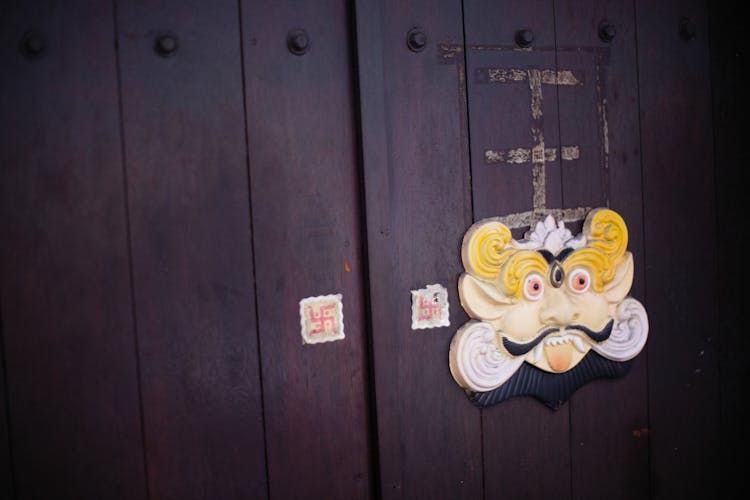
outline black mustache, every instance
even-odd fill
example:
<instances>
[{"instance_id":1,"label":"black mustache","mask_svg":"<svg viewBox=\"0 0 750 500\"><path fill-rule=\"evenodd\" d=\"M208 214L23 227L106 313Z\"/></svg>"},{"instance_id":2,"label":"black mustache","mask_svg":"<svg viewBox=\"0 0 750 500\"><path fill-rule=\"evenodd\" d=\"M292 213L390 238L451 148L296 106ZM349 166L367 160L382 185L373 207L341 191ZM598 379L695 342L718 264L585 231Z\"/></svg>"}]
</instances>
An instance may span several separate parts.
<instances>
[{"instance_id":1,"label":"black mustache","mask_svg":"<svg viewBox=\"0 0 750 500\"><path fill-rule=\"evenodd\" d=\"M547 335L558 332L562 329L554 327L542 331L533 341L526 343L516 343L504 336L502 338L503 347L513 356L519 356L527 354L543 340ZM598 332L594 331L583 325L570 325L565 330L576 330L583 333L596 342L601 342L609 338L613 329L614 320L610 320L604 328Z\"/></svg>"}]
</instances>

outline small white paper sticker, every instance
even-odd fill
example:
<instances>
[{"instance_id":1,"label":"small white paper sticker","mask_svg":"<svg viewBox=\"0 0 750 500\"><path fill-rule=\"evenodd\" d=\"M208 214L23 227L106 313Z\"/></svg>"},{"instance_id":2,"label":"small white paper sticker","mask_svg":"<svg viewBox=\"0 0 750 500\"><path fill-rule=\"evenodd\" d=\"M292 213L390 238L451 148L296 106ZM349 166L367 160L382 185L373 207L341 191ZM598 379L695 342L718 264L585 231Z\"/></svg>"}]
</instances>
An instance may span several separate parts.
<instances>
[{"instance_id":1,"label":"small white paper sticker","mask_svg":"<svg viewBox=\"0 0 750 500\"><path fill-rule=\"evenodd\" d=\"M446 288L439 284L433 284L421 289L411 291L412 301L412 323L411 328L414 330L432 328L446 326L450 326L449 315L449 310L448 293Z\"/></svg>"},{"instance_id":2,"label":"small white paper sticker","mask_svg":"<svg viewBox=\"0 0 750 500\"><path fill-rule=\"evenodd\" d=\"M344 338L342 294L336 294L304 298L300 302L300 320L303 343L312 344L334 341Z\"/></svg>"}]
</instances>

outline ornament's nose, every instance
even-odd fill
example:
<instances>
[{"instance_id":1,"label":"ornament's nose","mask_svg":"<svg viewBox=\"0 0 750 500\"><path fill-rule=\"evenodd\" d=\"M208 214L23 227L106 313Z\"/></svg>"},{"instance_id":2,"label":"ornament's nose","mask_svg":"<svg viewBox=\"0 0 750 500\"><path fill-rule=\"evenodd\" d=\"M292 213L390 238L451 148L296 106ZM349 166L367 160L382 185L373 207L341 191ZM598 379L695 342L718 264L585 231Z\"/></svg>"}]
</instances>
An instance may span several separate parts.
<instances>
[{"instance_id":1,"label":"ornament's nose","mask_svg":"<svg viewBox=\"0 0 750 500\"><path fill-rule=\"evenodd\" d=\"M561 291L556 289L552 289L544 296L540 314L540 319L542 323L552 326L563 327L571 324L575 316L575 313L573 305L569 298Z\"/></svg>"}]
</instances>

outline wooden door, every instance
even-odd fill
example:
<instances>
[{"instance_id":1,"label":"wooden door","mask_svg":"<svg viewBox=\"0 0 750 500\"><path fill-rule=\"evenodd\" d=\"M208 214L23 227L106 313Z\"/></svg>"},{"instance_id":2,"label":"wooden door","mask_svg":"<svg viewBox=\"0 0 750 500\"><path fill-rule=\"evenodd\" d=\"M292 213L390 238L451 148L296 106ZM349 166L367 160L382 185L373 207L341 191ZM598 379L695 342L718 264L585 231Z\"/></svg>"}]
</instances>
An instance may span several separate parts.
<instances>
[{"instance_id":1,"label":"wooden door","mask_svg":"<svg viewBox=\"0 0 750 500\"><path fill-rule=\"evenodd\" d=\"M739 312L741 247L735 244L744 154L740 69L747 53L732 9L702 2L597 0L272 1L63 3L40 0L0 3L0 498L327 498L403 498L703 498L729 494L740 484L747 430L736 408L743 399L747 339ZM469 319L458 299L462 236L473 222L498 215L508 220L517 238L544 213L561 216L575 233L588 210L604 205L619 211L628 224L636 271L631 294L646 305L651 338L624 378L591 381L555 411L526 396L480 410L471 404L448 370L448 350L454 331ZM343 339L306 345L301 334L305 298L341 296ZM411 292L435 283L447 288L451 326L412 330ZM508 162L510 151L529 154Z\"/></svg>"},{"instance_id":2,"label":"wooden door","mask_svg":"<svg viewBox=\"0 0 750 500\"><path fill-rule=\"evenodd\" d=\"M363 284L350 11L345 1L278 9L274 2L171 2L130 2L96 7L48 2L9 6L3 18L2 209L2 306L5 380L2 389L2 492L20 498L365 498L371 490ZM302 345L298 304L303 297L342 293L347 341L318 346ZM312 45L304 57L288 51L288 33L301 29L309 33Z\"/></svg>"},{"instance_id":3,"label":"wooden door","mask_svg":"<svg viewBox=\"0 0 750 500\"><path fill-rule=\"evenodd\" d=\"M5 419L9 446L3 450L9 466L0 473L2 493L22 498L67 497L140 498L146 494L146 483L130 266L114 40L112 5L85 6L79 1L64 7L40 3L3 7L0 92L2 96L0 162L2 256L1 283Z\"/></svg>"},{"instance_id":4,"label":"wooden door","mask_svg":"<svg viewBox=\"0 0 750 500\"><path fill-rule=\"evenodd\" d=\"M381 494L384 498L552 498L648 498L701 497L719 488L718 431L719 424L716 280L714 269L717 242L709 235L695 242L693 230L714 235L715 219L706 12L702 3L519 1L490 2L358 4L359 60L376 61L360 67L363 146L375 387L380 460ZM597 205L612 207L628 221L631 249L637 264L632 295L645 302L651 321L651 340L623 379L590 382L554 413L532 398L516 398L484 411L471 407L446 370L448 346L455 329L467 320L457 297L461 238L473 221L502 215L520 236L539 214L553 213L566 219L573 230L580 230L582 215ZM410 331L408 291L439 282L450 290L451 327ZM694 288L690 272L705 261L709 278ZM428 42L410 50L407 38L412 30L421 31ZM512 151L528 151L527 161L506 161ZM531 160L533 147L546 151L539 162ZM528 47L518 43L520 33L531 34Z\"/></svg>"}]
</instances>

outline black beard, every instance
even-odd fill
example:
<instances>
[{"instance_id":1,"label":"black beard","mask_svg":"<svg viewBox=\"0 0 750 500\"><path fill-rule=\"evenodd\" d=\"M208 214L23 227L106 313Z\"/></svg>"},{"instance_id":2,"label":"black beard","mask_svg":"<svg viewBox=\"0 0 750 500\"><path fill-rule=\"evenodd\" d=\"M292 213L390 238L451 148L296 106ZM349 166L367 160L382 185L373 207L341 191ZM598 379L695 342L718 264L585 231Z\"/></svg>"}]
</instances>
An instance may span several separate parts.
<instances>
[{"instance_id":1,"label":"black beard","mask_svg":"<svg viewBox=\"0 0 750 500\"><path fill-rule=\"evenodd\" d=\"M589 381L599 378L614 378L621 377L629 371L633 360L618 362L607 359L592 350L585 355L581 362L567 372L559 373L550 373L524 362L518 371L502 385L494 390L483 392L467 392L468 397L473 404L481 408L489 407L511 398L521 396L532 396L554 410L562 406L577 389Z\"/></svg>"},{"instance_id":2,"label":"black beard","mask_svg":"<svg viewBox=\"0 0 750 500\"><path fill-rule=\"evenodd\" d=\"M555 327L544 330L533 340L527 343L517 343L502 335L502 343L506 350L513 356L521 356L528 353L548 335L561 331L561 329ZM598 332L594 331L583 325L571 325L565 328L567 330L574 330L582 332L595 342L601 342L609 338L613 329L614 320L610 320L604 328Z\"/></svg>"}]
</instances>

